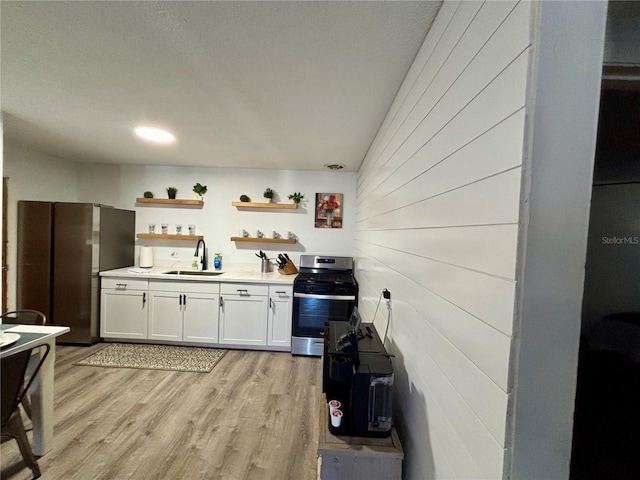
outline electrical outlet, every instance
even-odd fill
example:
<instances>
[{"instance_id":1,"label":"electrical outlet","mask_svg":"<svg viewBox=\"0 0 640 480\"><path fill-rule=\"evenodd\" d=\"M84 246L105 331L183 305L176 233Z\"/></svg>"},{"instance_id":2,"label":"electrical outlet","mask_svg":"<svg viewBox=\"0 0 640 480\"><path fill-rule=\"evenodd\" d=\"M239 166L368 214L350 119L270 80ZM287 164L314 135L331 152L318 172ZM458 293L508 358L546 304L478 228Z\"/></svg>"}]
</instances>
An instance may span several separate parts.
<instances>
[{"instance_id":1,"label":"electrical outlet","mask_svg":"<svg viewBox=\"0 0 640 480\"><path fill-rule=\"evenodd\" d=\"M170 256L175 258L175 257L179 256L178 255L177 251L171 251L171 252Z\"/></svg>"},{"instance_id":2,"label":"electrical outlet","mask_svg":"<svg viewBox=\"0 0 640 480\"><path fill-rule=\"evenodd\" d=\"M383 296L386 300L390 300L391 298L391 292L385 288L383 291Z\"/></svg>"}]
</instances>

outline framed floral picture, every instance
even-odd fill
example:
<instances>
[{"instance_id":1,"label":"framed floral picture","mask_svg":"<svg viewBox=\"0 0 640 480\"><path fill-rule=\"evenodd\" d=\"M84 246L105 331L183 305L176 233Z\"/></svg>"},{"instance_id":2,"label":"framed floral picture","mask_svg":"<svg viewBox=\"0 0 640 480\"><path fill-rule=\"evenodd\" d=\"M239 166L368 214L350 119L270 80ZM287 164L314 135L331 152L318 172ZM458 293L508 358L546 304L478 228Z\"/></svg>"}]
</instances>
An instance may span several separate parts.
<instances>
[{"instance_id":1,"label":"framed floral picture","mask_svg":"<svg viewBox=\"0 0 640 480\"><path fill-rule=\"evenodd\" d=\"M315 228L342 228L343 210L343 193L316 193L316 201L315 224Z\"/></svg>"}]
</instances>

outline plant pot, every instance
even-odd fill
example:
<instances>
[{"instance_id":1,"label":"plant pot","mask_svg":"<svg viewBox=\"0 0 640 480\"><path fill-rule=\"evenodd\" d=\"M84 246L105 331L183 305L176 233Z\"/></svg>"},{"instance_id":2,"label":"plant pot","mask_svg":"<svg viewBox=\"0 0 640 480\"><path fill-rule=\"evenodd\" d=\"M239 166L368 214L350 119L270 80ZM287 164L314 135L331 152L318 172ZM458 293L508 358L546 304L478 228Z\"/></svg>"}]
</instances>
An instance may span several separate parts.
<instances>
[{"instance_id":1,"label":"plant pot","mask_svg":"<svg viewBox=\"0 0 640 480\"><path fill-rule=\"evenodd\" d=\"M169 199L176 199L176 195L175 193L171 194L173 193L169 193L168 196Z\"/></svg>"}]
</instances>

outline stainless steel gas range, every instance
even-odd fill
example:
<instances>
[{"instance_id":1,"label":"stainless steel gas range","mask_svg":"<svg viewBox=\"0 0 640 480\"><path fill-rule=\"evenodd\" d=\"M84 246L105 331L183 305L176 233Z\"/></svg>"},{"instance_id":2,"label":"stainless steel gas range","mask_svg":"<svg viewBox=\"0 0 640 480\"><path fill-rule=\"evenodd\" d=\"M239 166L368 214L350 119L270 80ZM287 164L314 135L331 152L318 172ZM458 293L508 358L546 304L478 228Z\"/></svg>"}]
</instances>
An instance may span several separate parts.
<instances>
[{"instance_id":1,"label":"stainless steel gas range","mask_svg":"<svg viewBox=\"0 0 640 480\"><path fill-rule=\"evenodd\" d=\"M324 327L326 321L348 321L354 306L357 306L358 292L358 285L353 273L353 258L347 257L308 255L301 255L299 273L294 281L293 315L292 322L292 354L318 356L322 356L323 350Z\"/></svg>"}]
</instances>

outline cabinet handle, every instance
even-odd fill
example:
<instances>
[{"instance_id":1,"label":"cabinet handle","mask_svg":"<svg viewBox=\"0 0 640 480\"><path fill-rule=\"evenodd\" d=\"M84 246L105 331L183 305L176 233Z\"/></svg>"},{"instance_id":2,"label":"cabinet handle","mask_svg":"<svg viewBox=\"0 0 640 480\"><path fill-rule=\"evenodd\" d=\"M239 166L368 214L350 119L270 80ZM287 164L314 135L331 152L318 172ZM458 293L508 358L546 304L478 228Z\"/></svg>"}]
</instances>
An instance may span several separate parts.
<instances>
[{"instance_id":1,"label":"cabinet handle","mask_svg":"<svg viewBox=\"0 0 640 480\"><path fill-rule=\"evenodd\" d=\"M146 294L147 296L146 292L143 292L142 301L143 306L145 305L146 301Z\"/></svg>"},{"instance_id":2,"label":"cabinet handle","mask_svg":"<svg viewBox=\"0 0 640 480\"><path fill-rule=\"evenodd\" d=\"M222 307L223 307L223 298L221 295L220 300L219 306Z\"/></svg>"},{"instance_id":3,"label":"cabinet handle","mask_svg":"<svg viewBox=\"0 0 640 480\"><path fill-rule=\"evenodd\" d=\"M179 297L179 304L181 307L183 303L182 302L182 294L180 294Z\"/></svg>"},{"instance_id":4,"label":"cabinet handle","mask_svg":"<svg viewBox=\"0 0 640 480\"><path fill-rule=\"evenodd\" d=\"M286 295L284 294L288 293L285 291L275 291L275 293L280 294Z\"/></svg>"},{"instance_id":5,"label":"cabinet handle","mask_svg":"<svg viewBox=\"0 0 640 480\"><path fill-rule=\"evenodd\" d=\"M183 304L186 308L187 298L186 294L185 293L183 296Z\"/></svg>"},{"instance_id":6,"label":"cabinet handle","mask_svg":"<svg viewBox=\"0 0 640 480\"><path fill-rule=\"evenodd\" d=\"M116 286L117 289L123 288L121 289L126 289L127 285L126 283L117 283Z\"/></svg>"},{"instance_id":7,"label":"cabinet handle","mask_svg":"<svg viewBox=\"0 0 640 480\"><path fill-rule=\"evenodd\" d=\"M238 291L240 295L244 294L242 293L243 291L245 295L248 295L249 293L247 289L237 289L237 293Z\"/></svg>"}]
</instances>

